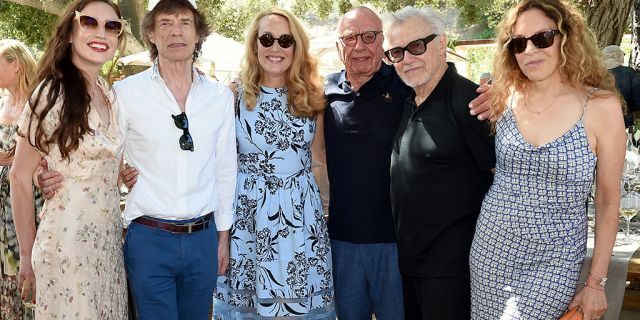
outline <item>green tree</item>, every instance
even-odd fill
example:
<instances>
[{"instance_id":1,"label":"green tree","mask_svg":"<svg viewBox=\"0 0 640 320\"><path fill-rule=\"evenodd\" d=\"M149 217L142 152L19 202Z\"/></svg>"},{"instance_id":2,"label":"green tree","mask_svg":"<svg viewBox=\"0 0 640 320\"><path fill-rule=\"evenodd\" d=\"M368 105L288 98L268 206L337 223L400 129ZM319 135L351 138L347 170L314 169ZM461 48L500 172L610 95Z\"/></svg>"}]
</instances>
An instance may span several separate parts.
<instances>
[{"instance_id":1,"label":"green tree","mask_svg":"<svg viewBox=\"0 0 640 320\"><path fill-rule=\"evenodd\" d=\"M54 29L57 16L32 7L20 5L12 2L0 1L0 34L2 38L7 38L18 39L31 47L40 50L45 46L47 40Z\"/></svg>"}]
</instances>

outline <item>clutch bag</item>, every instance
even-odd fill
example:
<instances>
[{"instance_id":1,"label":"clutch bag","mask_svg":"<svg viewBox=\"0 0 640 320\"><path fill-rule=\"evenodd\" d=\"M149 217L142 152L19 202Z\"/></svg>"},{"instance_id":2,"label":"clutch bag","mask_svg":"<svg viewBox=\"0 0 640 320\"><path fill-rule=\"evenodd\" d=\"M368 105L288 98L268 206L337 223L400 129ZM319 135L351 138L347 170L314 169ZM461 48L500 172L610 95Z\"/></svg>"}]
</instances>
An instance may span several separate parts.
<instances>
[{"instance_id":1,"label":"clutch bag","mask_svg":"<svg viewBox=\"0 0 640 320\"><path fill-rule=\"evenodd\" d=\"M583 312L579 305L575 307L571 309L559 318L559 320L582 320L583 318Z\"/></svg>"}]
</instances>

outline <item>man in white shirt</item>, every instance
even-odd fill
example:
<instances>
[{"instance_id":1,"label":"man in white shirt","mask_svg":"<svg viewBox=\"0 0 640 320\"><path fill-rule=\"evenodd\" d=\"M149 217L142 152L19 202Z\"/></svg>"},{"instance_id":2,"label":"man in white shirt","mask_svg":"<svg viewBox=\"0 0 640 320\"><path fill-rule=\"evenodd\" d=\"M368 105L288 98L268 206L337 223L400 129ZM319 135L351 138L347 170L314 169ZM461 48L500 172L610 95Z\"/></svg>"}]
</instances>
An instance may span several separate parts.
<instances>
[{"instance_id":1,"label":"man in white shirt","mask_svg":"<svg viewBox=\"0 0 640 320\"><path fill-rule=\"evenodd\" d=\"M150 69L121 81L114 85L119 106L118 123L125 136L125 156L129 164L136 168L138 175L135 185L128 197L124 215L128 229L124 246L125 264L139 319L207 319L217 275L225 273L229 262L229 232L232 222L237 169L233 103L233 94L226 86L212 82L195 70L193 64L209 31L203 15L188 0L160 0L142 21L142 33L154 63ZM40 180L40 186L46 186L52 183Z\"/></svg>"}]
</instances>

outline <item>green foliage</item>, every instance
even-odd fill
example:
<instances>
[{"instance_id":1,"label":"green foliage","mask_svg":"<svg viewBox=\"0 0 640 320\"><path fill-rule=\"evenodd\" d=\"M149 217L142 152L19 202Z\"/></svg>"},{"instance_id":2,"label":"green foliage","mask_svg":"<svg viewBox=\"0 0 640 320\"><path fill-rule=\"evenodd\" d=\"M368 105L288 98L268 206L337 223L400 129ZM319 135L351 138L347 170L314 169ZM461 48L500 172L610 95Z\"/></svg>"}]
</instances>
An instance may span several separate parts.
<instances>
[{"instance_id":1,"label":"green foliage","mask_svg":"<svg viewBox=\"0 0 640 320\"><path fill-rule=\"evenodd\" d=\"M342 10L343 8L350 7L351 3L347 0L342 0L337 3L332 0L315 0L311 1L307 0L295 0L293 4L292 11L296 16L301 17L307 17L312 16L318 20L322 20L326 19L329 15L337 9ZM344 11L345 13L348 9Z\"/></svg>"},{"instance_id":2,"label":"green foliage","mask_svg":"<svg viewBox=\"0 0 640 320\"><path fill-rule=\"evenodd\" d=\"M244 40L244 31L252 21L256 14L266 8L279 5L277 0L249 0L245 1L235 0L228 1L215 0L211 1L198 1L198 9L204 13L211 25L212 29L224 36L228 37L241 42Z\"/></svg>"},{"instance_id":3,"label":"green foliage","mask_svg":"<svg viewBox=\"0 0 640 320\"><path fill-rule=\"evenodd\" d=\"M495 47L491 46L492 47L478 47L470 48L467 54L468 63L467 72L468 78L476 82L477 82L481 73L486 72L491 72L492 68L492 64L493 58L495 51Z\"/></svg>"},{"instance_id":4,"label":"green foliage","mask_svg":"<svg viewBox=\"0 0 640 320\"><path fill-rule=\"evenodd\" d=\"M19 5L12 2L0 0L0 38L8 38L20 40L29 46L37 48L39 52L43 50L50 35L53 31L57 20L57 16L45 12L41 10L26 6Z\"/></svg>"}]
</instances>

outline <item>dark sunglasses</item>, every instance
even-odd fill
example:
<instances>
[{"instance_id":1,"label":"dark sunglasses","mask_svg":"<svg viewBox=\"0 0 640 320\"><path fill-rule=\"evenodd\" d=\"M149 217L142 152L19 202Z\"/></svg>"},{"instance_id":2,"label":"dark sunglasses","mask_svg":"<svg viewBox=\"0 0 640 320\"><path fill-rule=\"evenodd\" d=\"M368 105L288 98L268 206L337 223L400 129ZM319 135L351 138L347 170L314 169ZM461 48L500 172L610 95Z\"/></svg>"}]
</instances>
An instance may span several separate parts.
<instances>
[{"instance_id":1,"label":"dark sunglasses","mask_svg":"<svg viewBox=\"0 0 640 320\"><path fill-rule=\"evenodd\" d=\"M274 43L276 41L277 41L280 47L284 49L291 47L295 42L295 40L293 36L288 34L284 34L282 35L278 38L273 37L270 33L266 33L262 35L258 38L258 39L260 43L263 47L267 48L271 47Z\"/></svg>"},{"instance_id":2,"label":"dark sunglasses","mask_svg":"<svg viewBox=\"0 0 640 320\"><path fill-rule=\"evenodd\" d=\"M351 47L356 45L359 36L361 40L364 44L369 44L374 43L376 39L378 34L382 33L382 31L367 31L362 33L354 34L350 34L339 37L343 45Z\"/></svg>"},{"instance_id":3,"label":"dark sunglasses","mask_svg":"<svg viewBox=\"0 0 640 320\"><path fill-rule=\"evenodd\" d=\"M77 20L81 29L85 31L97 32L100 26L100 22L97 18L87 15L81 13L75 10L75 20ZM118 20L105 20L104 23L104 28L107 34L118 37L122 34L124 29L124 25L122 21Z\"/></svg>"},{"instance_id":4,"label":"dark sunglasses","mask_svg":"<svg viewBox=\"0 0 640 320\"><path fill-rule=\"evenodd\" d=\"M511 38L508 44L508 48L511 54L519 54L525 51L527 46L527 42L530 40L536 48L542 49L547 48L553 45L555 36L556 35L560 34L559 30L551 30L539 32L529 37L519 37Z\"/></svg>"},{"instance_id":5,"label":"dark sunglasses","mask_svg":"<svg viewBox=\"0 0 640 320\"><path fill-rule=\"evenodd\" d=\"M187 150L194 151L194 145L193 140L190 134L188 129L189 125L187 116L185 112L181 112L183 113L176 115L172 115L173 120L176 127L183 130L183 135L179 139L179 145L182 150Z\"/></svg>"},{"instance_id":6,"label":"dark sunglasses","mask_svg":"<svg viewBox=\"0 0 640 320\"><path fill-rule=\"evenodd\" d=\"M437 34L432 34L424 38L415 40L409 43L404 47L396 47L385 51L385 55L389 61L393 63L397 63L401 62L404 58L404 52L407 51L413 55L416 56L423 54L427 49L427 45L437 37Z\"/></svg>"}]
</instances>

